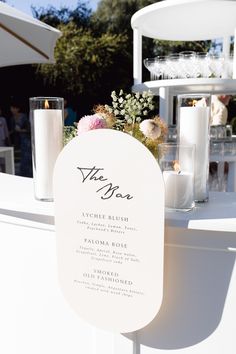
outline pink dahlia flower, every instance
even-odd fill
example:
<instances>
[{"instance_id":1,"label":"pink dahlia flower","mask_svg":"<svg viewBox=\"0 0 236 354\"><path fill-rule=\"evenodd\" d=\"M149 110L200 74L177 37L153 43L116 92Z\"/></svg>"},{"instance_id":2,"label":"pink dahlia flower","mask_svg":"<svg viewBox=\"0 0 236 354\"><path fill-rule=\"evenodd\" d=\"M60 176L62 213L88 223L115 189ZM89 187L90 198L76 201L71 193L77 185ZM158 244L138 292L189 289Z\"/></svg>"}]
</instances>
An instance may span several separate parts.
<instances>
[{"instance_id":1,"label":"pink dahlia flower","mask_svg":"<svg viewBox=\"0 0 236 354\"><path fill-rule=\"evenodd\" d=\"M92 115L87 115L80 119L77 126L77 133L78 135L84 132L86 132L90 130L98 129L102 128L106 128L107 126L105 119L100 116L99 116L96 114Z\"/></svg>"}]
</instances>

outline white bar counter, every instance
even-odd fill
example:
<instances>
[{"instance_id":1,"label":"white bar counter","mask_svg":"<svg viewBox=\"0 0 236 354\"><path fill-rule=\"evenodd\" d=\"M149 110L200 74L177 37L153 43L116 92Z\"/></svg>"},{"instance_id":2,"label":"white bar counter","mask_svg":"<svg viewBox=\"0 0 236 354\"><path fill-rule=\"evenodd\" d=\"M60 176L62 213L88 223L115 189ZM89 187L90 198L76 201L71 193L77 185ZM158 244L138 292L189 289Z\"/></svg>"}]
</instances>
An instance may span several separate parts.
<instances>
[{"instance_id":1,"label":"white bar counter","mask_svg":"<svg viewBox=\"0 0 236 354\"><path fill-rule=\"evenodd\" d=\"M235 332L236 316L236 269L235 265L236 249L236 193L211 193L209 202L199 206L192 211L184 213L174 212L166 214L165 254L164 295L162 307L155 319L145 328L134 333L123 335L98 330L82 320L73 312L63 297L58 284L57 273L56 244L53 220L53 203L35 201L33 194L33 183L32 179L4 174L0 174L0 278L1 282L0 303L0 327L1 333L0 352L6 354L53 354L157 354L162 353L189 354L235 354L236 350Z\"/></svg>"}]
</instances>

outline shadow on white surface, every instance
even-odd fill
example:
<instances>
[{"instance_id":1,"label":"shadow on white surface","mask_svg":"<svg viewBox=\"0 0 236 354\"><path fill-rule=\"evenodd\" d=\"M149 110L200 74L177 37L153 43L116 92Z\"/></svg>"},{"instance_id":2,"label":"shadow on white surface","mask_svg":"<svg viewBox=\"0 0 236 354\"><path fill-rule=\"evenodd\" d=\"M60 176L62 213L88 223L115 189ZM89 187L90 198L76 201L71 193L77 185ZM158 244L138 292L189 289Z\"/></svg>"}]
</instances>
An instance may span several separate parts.
<instances>
[{"instance_id":1,"label":"shadow on white surface","mask_svg":"<svg viewBox=\"0 0 236 354\"><path fill-rule=\"evenodd\" d=\"M220 325L231 278L232 271L234 266L236 253L230 253L223 250L211 250L188 248L173 245L165 247L165 262L164 293L163 302L160 310L155 319L147 326L143 329L137 332L137 345L136 354L139 354L141 345L158 349L169 350L184 348L195 345L209 337L217 328Z\"/></svg>"}]
</instances>

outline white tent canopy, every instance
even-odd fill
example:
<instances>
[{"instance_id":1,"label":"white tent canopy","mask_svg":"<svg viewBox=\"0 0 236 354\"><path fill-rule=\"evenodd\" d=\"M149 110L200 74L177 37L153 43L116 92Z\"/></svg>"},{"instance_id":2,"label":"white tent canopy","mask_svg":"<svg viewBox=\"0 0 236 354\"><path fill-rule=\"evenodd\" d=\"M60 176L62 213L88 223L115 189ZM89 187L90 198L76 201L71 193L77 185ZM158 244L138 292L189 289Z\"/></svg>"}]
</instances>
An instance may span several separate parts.
<instances>
[{"instance_id":1,"label":"white tent canopy","mask_svg":"<svg viewBox=\"0 0 236 354\"><path fill-rule=\"evenodd\" d=\"M40 63L54 63L54 48L57 40L61 35L60 31L4 3L0 2L0 67L23 64Z\"/></svg>"}]
</instances>

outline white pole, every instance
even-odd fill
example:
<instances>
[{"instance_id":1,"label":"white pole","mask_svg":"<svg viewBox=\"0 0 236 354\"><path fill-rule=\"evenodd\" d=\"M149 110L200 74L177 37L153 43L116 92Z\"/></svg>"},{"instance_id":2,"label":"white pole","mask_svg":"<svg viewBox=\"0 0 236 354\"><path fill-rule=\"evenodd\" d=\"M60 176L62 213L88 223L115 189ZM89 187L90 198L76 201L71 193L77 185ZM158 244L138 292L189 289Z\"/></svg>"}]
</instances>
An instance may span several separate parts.
<instances>
[{"instance_id":1,"label":"white pole","mask_svg":"<svg viewBox=\"0 0 236 354\"><path fill-rule=\"evenodd\" d=\"M134 85L143 83L142 82L142 36L139 29L138 28L134 28L133 31L133 73Z\"/></svg>"},{"instance_id":2,"label":"white pole","mask_svg":"<svg viewBox=\"0 0 236 354\"><path fill-rule=\"evenodd\" d=\"M236 30L235 28L234 35L234 52L233 67L233 79L235 79L236 77Z\"/></svg>"},{"instance_id":3,"label":"white pole","mask_svg":"<svg viewBox=\"0 0 236 354\"><path fill-rule=\"evenodd\" d=\"M223 55L224 53L225 58L228 58L230 54L230 38L228 35L227 37L223 37L223 41L222 43L223 45L222 50Z\"/></svg>"},{"instance_id":4,"label":"white pole","mask_svg":"<svg viewBox=\"0 0 236 354\"><path fill-rule=\"evenodd\" d=\"M225 63L228 59L230 55L230 38L228 35L227 37L223 37L222 46L223 44L222 48L222 52L224 56L225 60ZM222 77L223 79L228 78L228 73L227 64L226 64L223 69L222 73Z\"/></svg>"},{"instance_id":5,"label":"white pole","mask_svg":"<svg viewBox=\"0 0 236 354\"><path fill-rule=\"evenodd\" d=\"M171 113L170 109L171 99L169 93L169 87L160 87L159 92L159 114L162 119L168 124L170 124L170 122L171 116L170 118ZM172 125L172 122L171 123Z\"/></svg>"}]
</instances>

